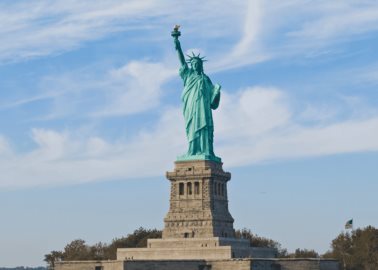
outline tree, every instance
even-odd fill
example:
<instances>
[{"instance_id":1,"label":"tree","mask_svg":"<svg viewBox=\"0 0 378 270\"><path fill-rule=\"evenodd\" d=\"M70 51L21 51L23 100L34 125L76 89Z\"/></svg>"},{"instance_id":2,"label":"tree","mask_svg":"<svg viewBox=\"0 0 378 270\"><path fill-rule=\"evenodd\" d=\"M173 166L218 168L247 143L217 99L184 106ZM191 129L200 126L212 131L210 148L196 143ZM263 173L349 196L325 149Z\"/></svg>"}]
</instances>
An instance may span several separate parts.
<instances>
[{"instance_id":1,"label":"tree","mask_svg":"<svg viewBox=\"0 0 378 270\"><path fill-rule=\"evenodd\" d=\"M161 238L162 234L162 231L155 229L145 229L141 227L132 233L127 235L126 237L116 238L112 240L111 244L107 245L107 244L101 242L97 243L92 246L87 245L84 240L80 239L73 240L73 241L66 245L63 251L53 251L50 253L45 255L44 261L46 261L50 269L53 269L56 261L88 260L101 260L116 259L116 252L117 248L136 247L147 247L147 239L152 238Z\"/></svg>"},{"instance_id":2,"label":"tree","mask_svg":"<svg viewBox=\"0 0 378 270\"><path fill-rule=\"evenodd\" d=\"M78 239L74 240L65 246L63 254L63 259L66 260L73 260L71 261L80 260L87 260L91 259L90 254L90 247L86 245L84 240L80 239Z\"/></svg>"},{"instance_id":3,"label":"tree","mask_svg":"<svg viewBox=\"0 0 378 270\"><path fill-rule=\"evenodd\" d=\"M109 245L106 251L106 255L107 259L116 259L116 252L117 248L122 248L143 247L147 247L147 239L152 238L161 238L162 236L162 232L161 230L153 229L146 229L142 227L138 228L140 229L135 230L132 234L128 234L126 237L118 238L113 239L112 243Z\"/></svg>"},{"instance_id":4,"label":"tree","mask_svg":"<svg viewBox=\"0 0 378 270\"><path fill-rule=\"evenodd\" d=\"M281 247L281 244L271 239L263 237L261 237L252 233L250 229L244 228L243 229L235 231L235 237L238 238L247 239L250 241L250 245L253 247L262 247L273 248L277 249L278 255L278 257L286 257L287 255L287 250Z\"/></svg>"},{"instance_id":5,"label":"tree","mask_svg":"<svg viewBox=\"0 0 378 270\"><path fill-rule=\"evenodd\" d=\"M100 242L95 244L94 245L89 247L89 258L93 260L104 260L108 259L107 257L107 253L108 245L104 243Z\"/></svg>"},{"instance_id":6,"label":"tree","mask_svg":"<svg viewBox=\"0 0 378 270\"><path fill-rule=\"evenodd\" d=\"M314 250L302 249L299 248L295 250L294 254L290 254L289 257L298 258L319 258L319 254Z\"/></svg>"},{"instance_id":7,"label":"tree","mask_svg":"<svg viewBox=\"0 0 378 270\"><path fill-rule=\"evenodd\" d=\"M49 269L53 269L55 266L55 262L61 261L63 258L63 252L59 251L53 251L50 253L45 255L44 261L47 263Z\"/></svg>"},{"instance_id":8,"label":"tree","mask_svg":"<svg viewBox=\"0 0 378 270\"><path fill-rule=\"evenodd\" d=\"M333 240L331 246L332 250L326 253L323 257L331 257L335 258L339 260L343 266L344 270L374 270L378 269L378 229L371 226L369 226L363 229L356 229L350 233L346 233L342 232Z\"/></svg>"}]
</instances>

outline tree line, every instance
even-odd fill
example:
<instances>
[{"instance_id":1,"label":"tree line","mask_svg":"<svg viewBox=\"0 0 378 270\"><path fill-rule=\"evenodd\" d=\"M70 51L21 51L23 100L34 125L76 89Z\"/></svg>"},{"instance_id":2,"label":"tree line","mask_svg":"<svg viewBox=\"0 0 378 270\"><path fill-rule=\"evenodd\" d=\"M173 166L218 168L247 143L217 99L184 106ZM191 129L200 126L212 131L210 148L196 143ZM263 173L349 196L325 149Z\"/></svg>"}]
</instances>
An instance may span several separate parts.
<instances>
[{"instance_id":1,"label":"tree line","mask_svg":"<svg viewBox=\"0 0 378 270\"><path fill-rule=\"evenodd\" d=\"M96 260L116 260L116 252L118 248L122 248L147 247L147 239L152 238L162 238L162 231L155 229L146 229L141 227L125 237L117 238L113 239L110 244L99 242L93 245L88 245L83 239L76 239L66 245L62 251L52 251L48 254L46 254L44 260L51 270L55 265L55 262L62 261Z\"/></svg>"},{"instance_id":2,"label":"tree line","mask_svg":"<svg viewBox=\"0 0 378 270\"><path fill-rule=\"evenodd\" d=\"M367 226L366 228L354 230L350 232L342 232L331 242L331 250L323 255L324 258L337 258L345 270L378 270L378 230L372 226Z\"/></svg>"},{"instance_id":3,"label":"tree line","mask_svg":"<svg viewBox=\"0 0 378 270\"><path fill-rule=\"evenodd\" d=\"M277 241L254 234L248 229L236 230L236 237L250 240L250 245L254 247L265 247L276 248L278 252L278 257L283 258L330 258L337 259L340 263L343 270L378 270L378 229L371 226L361 229L357 229L350 232L342 232L331 242L331 249L324 254L320 255L314 250L302 249L298 248L291 254L284 248ZM152 229L146 229L141 227L125 237L115 238L108 244L100 242L93 245L88 245L83 239L76 239L66 245L62 251L52 251L48 254L46 254L44 260L47 264L48 268L52 269L57 261L98 260L112 260L116 259L116 252L117 248L147 247L147 239L152 238L161 238L162 234L162 230Z\"/></svg>"}]
</instances>

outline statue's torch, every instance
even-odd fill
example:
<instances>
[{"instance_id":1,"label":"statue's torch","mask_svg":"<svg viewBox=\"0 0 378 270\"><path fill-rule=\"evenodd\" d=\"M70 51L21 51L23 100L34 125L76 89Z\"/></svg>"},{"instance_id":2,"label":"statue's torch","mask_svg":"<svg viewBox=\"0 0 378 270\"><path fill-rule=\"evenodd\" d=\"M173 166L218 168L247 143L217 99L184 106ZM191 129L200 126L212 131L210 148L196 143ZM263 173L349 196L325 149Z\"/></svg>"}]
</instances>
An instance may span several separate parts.
<instances>
[{"instance_id":1,"label":"statue's torch","mask_svg":"<svg viewBox=\"0 0 378 270\"><path fill-rule=\"evenodd\" d=\"M180 30L179 32L180 25L175 25L173 31L171 32L171 36L175 38L173 39L178 39L178 38L181 34Z\"/></svg>"}]
</instances>

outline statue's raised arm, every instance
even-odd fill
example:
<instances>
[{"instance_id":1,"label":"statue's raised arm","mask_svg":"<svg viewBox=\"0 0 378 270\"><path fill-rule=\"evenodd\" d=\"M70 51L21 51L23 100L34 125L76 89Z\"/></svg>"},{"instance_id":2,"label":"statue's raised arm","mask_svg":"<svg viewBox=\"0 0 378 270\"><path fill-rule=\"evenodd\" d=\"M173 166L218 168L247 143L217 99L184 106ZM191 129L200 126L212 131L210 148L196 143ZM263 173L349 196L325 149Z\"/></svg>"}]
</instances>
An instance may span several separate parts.
<instances>
[{"instance_id":1,"label":"statue's raised arm","mask_svg":"<svg viewBox=\"0 0 378 270\"><path fill-rule=\"evenodd\" d=\"M182 66L186 66L187 64L185 60L185 58L183 54L181 46L178 38L181 34L181 32L179 30L180 25L175 25L175 26L171 34L174 39L175 48L178 54L179 60Z\"/></svg>"}]
</instances>

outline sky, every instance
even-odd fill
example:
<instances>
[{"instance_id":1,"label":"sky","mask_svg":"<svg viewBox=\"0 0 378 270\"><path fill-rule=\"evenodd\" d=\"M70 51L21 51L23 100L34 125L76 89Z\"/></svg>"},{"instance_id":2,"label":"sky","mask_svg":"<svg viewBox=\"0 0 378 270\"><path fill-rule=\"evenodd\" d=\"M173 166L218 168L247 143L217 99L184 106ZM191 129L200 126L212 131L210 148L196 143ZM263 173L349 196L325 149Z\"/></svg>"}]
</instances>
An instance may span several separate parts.
<instances>
[{"instance_id":1,"label":"sky","mask_svg":"<svg viewBox=\"0 0 378 270\"><path fill-rule=\"evenodd\" d=\"M343 230L346 221L353 218L355 227L378 226L378 79L378 1L259 0L223 2L218 1L96 0L36 0L24 1L0 0L0 262L0 266L44 266L43 256L53 250L61 250L72 240L80 238L91 244L127 235L139 227L163 229L163 217L168 212L169 182L165 178L165 172L173 170L176 158L187 150L180 96L183 86L178 73L179 63L170 33L176 23L181 25L181 44L185 53L195 52L206 56L205 71L212 81L222 86L220 107L213 112L215 127L214 147L216 155L222 158L224 169L233 175L228 187L229 206L236 229L249 228L253 233L276 240L291 252L298 248L313 249L320 253L329 250L331 241Z\"/></svg>"}]
</instances>

